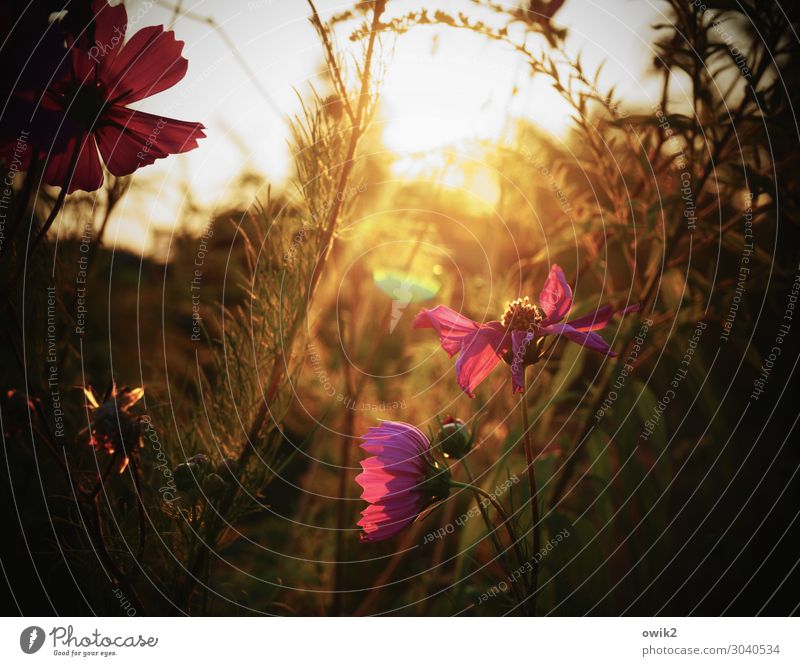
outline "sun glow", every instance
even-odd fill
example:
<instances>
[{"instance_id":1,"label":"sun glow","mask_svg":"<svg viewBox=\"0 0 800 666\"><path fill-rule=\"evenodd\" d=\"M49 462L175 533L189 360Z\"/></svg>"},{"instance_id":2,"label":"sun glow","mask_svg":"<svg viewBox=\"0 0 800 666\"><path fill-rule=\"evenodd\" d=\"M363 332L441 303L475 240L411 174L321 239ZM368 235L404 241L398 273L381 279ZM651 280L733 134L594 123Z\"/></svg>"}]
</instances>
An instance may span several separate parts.
<instances>
[{"instance_id":1,"label":"sun glow","mask_svg":"<svg viewBox=\"0 0 800 666\"><path fill-rule=\"evenodd\" d=\"M543 81L531 80L525 63L517 56L500 45L487 42L482 36L450 30L444 40L436 29L418 28L401 37L391 60L382 89L385 142L388 148L400 154L435 149L464 140L498 140L515 117L525 117L552 133L561 134L568 124L568 108L561 98Z\"/></svg>"}]
</instances>

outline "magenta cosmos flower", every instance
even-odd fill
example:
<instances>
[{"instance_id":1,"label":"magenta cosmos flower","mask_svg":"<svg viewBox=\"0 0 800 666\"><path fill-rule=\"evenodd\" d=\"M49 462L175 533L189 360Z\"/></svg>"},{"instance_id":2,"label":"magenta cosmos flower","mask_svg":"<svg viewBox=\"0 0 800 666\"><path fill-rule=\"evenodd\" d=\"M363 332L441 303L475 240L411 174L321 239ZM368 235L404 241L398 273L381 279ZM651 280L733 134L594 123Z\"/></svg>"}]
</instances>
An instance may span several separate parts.
<instances>
[{"instance_id":1,"label":"magenta cosmos flower","mask_svg":"<svg viewBox=\"0 0 800 666\"><path fill-rule=\"evenodd\" d=\"M197 148L197 140L204 137L203 124L177 120L130 109L128 105L170 88L182 79L187 71L188 61L181 56L183 42L176 40L173 32L158 26L144 27L123 44L128 20L124 4L111 6L104 0L95 0L92 4L93 22L77 36L67 35L66 65L44 92L31 89L18 91L17 98L27 104L38 119L37 131L31 132L31 141L36 140L36 152L47 161L43 179L50 185L65 186L74 165L74 173L68 185L68 192L79 190L93 191L101 186L104 180L100 157L114 176L126 176L158 159ZM29 166L33 151L28 151L21 171Z\"/></svg>"},{"instance_id":2,"label":"magenta cosmos flower","mask_svg":"<svg viewBox=\"0 0 800 666\"><path fill-rule=\"evenodd\" d=\"M636 304L620 310L607 305L591 313L565 323L561 323L571 308L573 301L572 292L561 267L553 265L539 297L539 304L531 303L527 296L510 302L500 321L492 321L482 325L442 305L420 311L414 321L414 328L433 328L439 335L443 349L451 356L459 354L456 364L458 384L472 398L477 386L501 360L505 360L511 367L514 392L523 392L523 374L525 366L537 362L543 353L542 342L546 336L557 335L588 348L610 356L617 356L596 331L604 328L618 311L624 314L638 310L640 306Z\"/></svg>"},{"instance_id":3,"label":"magenta cosmos flower","mask_svg":"<svg viewBox=\"0 0 800 666\"><path fill-rule=\"evenodd\" d=\"M370 429L362 438L361 448L373 456L361 461L363 472L356 477L356 482L364 488L361 498L370 503L362 512L362 517L358 524L363 530L361 541L379 541L391 538L413 522L426 507L449 496L449 470L433 457L429 440L418 428L406 423L386 421Z\"/></svg>"}]
</instances>

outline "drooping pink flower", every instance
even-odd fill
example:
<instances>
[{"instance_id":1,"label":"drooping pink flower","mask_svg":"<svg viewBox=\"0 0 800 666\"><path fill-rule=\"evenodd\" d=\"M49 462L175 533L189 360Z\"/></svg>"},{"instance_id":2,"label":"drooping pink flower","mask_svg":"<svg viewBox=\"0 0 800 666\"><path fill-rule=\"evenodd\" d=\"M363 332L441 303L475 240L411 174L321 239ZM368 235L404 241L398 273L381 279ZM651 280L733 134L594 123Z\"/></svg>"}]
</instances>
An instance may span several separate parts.
<instances>
[{"instance_id":1,"label":"drooping pink flower","mask_svg":"<svg viewBox=\"0 0 800 666\"><path fill-rule=\"evenodd\" d=\"M181 54L183 42L177 41L172 31L165 31L163 26L144 27L124 42L128 16L123 4L112 6L105 0L95 0L92 4L93 22L77 35L67 34L67 66L55 77L46 90L18 89L14 97L39 120L31 136L38 155L47 160L43 179L50 185L64 186L74 165L74 174L67 186L70 193L76 190L94 191L104 183L100 156L113 176L126 176L160 158L194 149L204 136L202 124L177 120L130 109L128 105L170 88L184 78L189 63ZM22 171L28 167L33 151L28 151Z\"/></svg>"},{"instance_id":2,"label":"drooping pink flower","mask_svg":"<svg viewBox=\"0 0 800 666\"><path fill-rule=\"evenodd\" d=\"M407 423L387 421L369 429L362 439L361 447L372 456L361 461L363 472L356 477L356 482L364 488L361 498L370 503L362 512L362 517L358 524L363 529L361 541L381 541L391 538L413 522L423 510L435 502L446 498L449 493L449 473L446 467L437 462L432 454L429 440L419 429Z\"/></svg>"},{"instance_id":3,"label":"drooping pink flower","mask_svg":"<svg viewBox=\"0 0 800 666\"><path fill-rule=\"evenodd\" d=\"M442 347L451 357L457 354L456 368L458 383L470 397L474 397L474 390L502 359L511 366L513 391L523 391L523 374L525 366L537 362L541 356L543 339L547 336L557 335L595 351L611 356L617 356L602 337L595 332L604 328L616 313L625 314L639 310L640 305L636 304L620 309L606 305L591 313L561 324L573 305L573 295L562 269L553 264L540 295L538 304L531 303L527 297L510 302L500 321L492 321L482 324L463 316L443 305L420 311L414 321L414 328L433 328L440 337Z\"/></svg>"}]
</instances>

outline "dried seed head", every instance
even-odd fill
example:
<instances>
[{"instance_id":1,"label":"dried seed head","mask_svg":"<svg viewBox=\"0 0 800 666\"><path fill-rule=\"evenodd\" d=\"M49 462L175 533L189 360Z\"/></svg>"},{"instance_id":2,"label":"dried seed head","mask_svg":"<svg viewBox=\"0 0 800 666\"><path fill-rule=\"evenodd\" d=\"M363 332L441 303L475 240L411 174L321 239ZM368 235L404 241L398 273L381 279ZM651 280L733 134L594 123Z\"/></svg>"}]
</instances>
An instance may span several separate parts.
<instances>
[{"instance_id":1,"label":"dried seed head","mask_svg":"<svg viewBox=\"0 0 800 666\"><path fill-rule=\"evenodd\" d=\"M139 416L130 413L130 409L144 394L144 388L129 389L125 387L118 390L114 384L101 403L91 387L85 387L84 392L87 402L87 407L91 412L90 435L89 444L97 450L103 450L110 455L120 453L122 457L119 473L125 470L132 454L142 446L141 420Z\"/></svg>"}]
</instances>

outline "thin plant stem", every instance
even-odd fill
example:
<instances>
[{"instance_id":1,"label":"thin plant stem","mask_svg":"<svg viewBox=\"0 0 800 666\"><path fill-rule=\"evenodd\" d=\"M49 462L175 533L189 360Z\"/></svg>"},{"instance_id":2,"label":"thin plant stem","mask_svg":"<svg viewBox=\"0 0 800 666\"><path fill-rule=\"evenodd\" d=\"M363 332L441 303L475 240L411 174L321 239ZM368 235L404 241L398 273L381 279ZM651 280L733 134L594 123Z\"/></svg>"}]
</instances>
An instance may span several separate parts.
<instances>
[{"instance_id":1,"label":"thin plant stem","mask_svg":"<svg viewBox=\"0 0 800 666\"><path fill-rule=\"evenodd\" d=\"M145 610L128 576L116 564L110 554L105 541L99 507L99 495L86 500L92 513L85 515L80 501L76 502L79 511L83 517L86 524L86 518L92 529L91 533L99 552L100 557L112 575L116 582L134 606Z\"/></svg>"},{"instance_id":2,"label":"thin plant stem","mask_svg":"<svg viewBox=\"0 0 800 666\"><path fill-rule=\"evenodd\" d=\"M66 198L69 186L72 181L80 154L82 146L82 142L78 141L71 157L66 178L61 187L60 191L51 211L44 223L42 227L28 247L25 259L21 263L7 288L7 292L5 296L5 304L9 304L17 282L21 279L26 270L28 265L28 261L36 248L46 235L62 208Z\"/></svg>"},{"instance_id":3,"label":"thin plant stem","mask_svg":"<svg viewBox=\"0 0 800 666\"><path fill-rule=\"evenodd\" d=\"M37 246L44 238L54 222L63 205L65 200L76 169L77 164L83 145L83 141L77 141L75 148L71 157L65 181L61 186L60 192L52 209L41 229L29 246L27 252L27 256L30 257Z\"/></svg>"},{"instance_id":4,"label":"thin plant stem","mask_svg":"<svg viewBox=\"0 0 800 666\"><path fill-rule=\"evenodd\" d=\"M334 200L323 235L319 260L315 266L310 280L308 301L312 298L321 275L322 269L334 243L334 235L337 223L345 197L343 196L351 172L354 166L354 160L358 144L364 133L364 121L370 96L369 91L371 83L371 71L377 37L380 26L380 17L386 5L386 0L376 0L373 12L372 24L366 52L356 115L350 135L347 153L339 178L339 182Z\"/></svg>"},{"instance_id":5,"label":"thin plant stem","mask_svg":"<svg viewBox=\"0 0 800 666\"><path fill-rule=\"evenodd\" d=\"M517 558L520 562L522 568L525 559L521 552L518 539L512 524L507 514L500 503L489 493L478 486L450 480L451 486L472 491L475 495L487 499L492 505L506 530ZM528 596L527 590L525 588L523 577L511 577L515 588L517 583L522 583L523 589L521 592L524 598ZM482 504L478 501L479 506Z\"/></svg>"},{"instance_id":6,"label":"thin plant stem","mask_svg":"<svg viewBox=\"0 0 800 666\"><path fill-rule=\"evenodd\" d=\"M522 418L523 432L523 444L525 452L527 467L527 473L530 491L530 496L532 519L533 543L533 567L531 583L531 612L535 615L536 606L538 579L538 556L541 546L541 523L539 513L537 485L535 477L534 460L532 446L530 439L530 427L527 406L527 385L526 368L523 368L522 374L523 378L523 389L519 404Z\"/></svg>"},{"instance_id":7,"label":"thin plant stem","mask_svg":"<svg viewBox=\"0 0 800 666\"><path fill-rule=\"evenodd\" d=\"M141 561L144 554L146 537L146 517L143 499L139 467L133 456L131 456L129 463L132 473L137 505L138 527L138 535L139 539L136 557L141 567Z\"/></svg>"},{"instance_id":8,"label":"thin plant stem","mask_svg":"<svg viewBox=\"0 0 800 666\"><path fill-rule=\"evenodd\" d=\"M114 456L110 456L104 472L98 475L98 479L90 494L92 498L96 497L104 486L109 475L115 465L116 461Z\"/></svg>"},{"instance_id":9,"label":"thin plant stem","mask_svg":"<svg viewBox=\"0 0 800 666\"><path fill-rule=\"evenodd\" d=\"M505 559L505 554L497 534L496 528L491 523L490 519L483 502L477 501L478 508L485 524L498 556L503 560L508 576L512 573L513 569L509 567ZM468 479L470 486L476 487L473 476L464 458L463 457L460 461L463 468ZM523 566L525 561L518 552L515 551L518 561L518 566ZM523 602L524 596L518 600ZM518 544L512 543L512 548ZM511 527L510 522L507 526ZM516 587L513 588L517 591Z\"/></svg>"}]
</instances>

